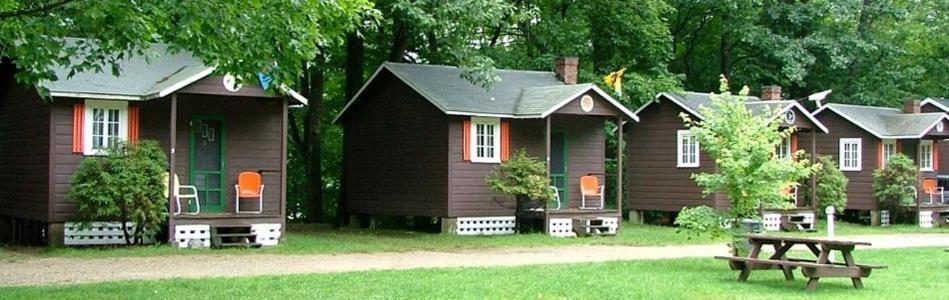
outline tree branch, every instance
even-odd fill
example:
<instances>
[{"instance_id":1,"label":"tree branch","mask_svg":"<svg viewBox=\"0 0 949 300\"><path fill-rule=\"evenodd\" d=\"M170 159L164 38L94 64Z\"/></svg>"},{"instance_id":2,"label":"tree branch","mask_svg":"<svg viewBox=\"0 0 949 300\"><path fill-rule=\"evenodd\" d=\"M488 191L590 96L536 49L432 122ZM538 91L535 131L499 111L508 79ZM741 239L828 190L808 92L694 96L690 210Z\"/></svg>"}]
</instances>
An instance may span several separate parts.
<instances>
[{"instance_id":1,"label":"tree branch","mask_svg":"<svg viewBox=\"0 0 949 300\"><path fill-rule=\"evenodd\" d=\"M8 11L0 12L0 19L10 18L15 17L43 12L47 12L77 0L59 0L59 1L46 4L34 7L30 7L12 11Z\"/></svg>"}]
</instances>

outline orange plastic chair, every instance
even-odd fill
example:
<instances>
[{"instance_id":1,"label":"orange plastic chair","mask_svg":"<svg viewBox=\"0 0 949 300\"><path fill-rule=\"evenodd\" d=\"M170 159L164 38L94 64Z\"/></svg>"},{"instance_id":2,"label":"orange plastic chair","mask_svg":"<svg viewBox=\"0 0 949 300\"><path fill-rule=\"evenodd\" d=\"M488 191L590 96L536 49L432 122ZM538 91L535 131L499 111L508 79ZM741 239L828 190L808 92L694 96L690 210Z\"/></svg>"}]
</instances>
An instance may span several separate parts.
<instances>
[{"instance_id":1,"label":"orange plastic chair","mask_svg":"<svg viewBox=\"0 0 949 300\"><path fill-rule=\"evenodd\" d=\"M924 192L928 195L930 200L929 204L934 204L934 196L938 195L940 199L940 203L945 203L944 188L938 185L937 179L925 179L923 182L923 188Z\"/></svg>"},{"instance_id":2,"label":"orange plastic chair","mask_svg":"<svg viewBox=\"0 0 949 300\"><path fill-rule=\"evenodd\" d=\"M795 185L790 185L782 189L782 193L786 196L793 200L795 205L797 205L798 195L798 187Z\"/></svg>"},{"instance_id":3,"label":"orange plastic chair","mask_svg":"<svg viewBox=\"0 0 949 300\"><path fill-rule=\"evenodd\" d=\"M599 184L599 179L595 176L583 176L580 178L581 196L581 209L603 209L604 205L604 186ZM600 202L597 207L588 207L586 204L586 197L595 197L599 198Z\"/></svg>"},{"instance_id":4,"label":"orange plastic chair","mask_svg":"<svg viewBox=\"0 0 949 300\"><path fill-rule=\"evenodd\" d=\"M241 172L238 177L238 183L235 187L235 207L237 213L262 213L263 208L262 204L263 192L265 187L262 183L261 176L258 172ZM240 211L240 198L257 198L259 202L258 210L254 211Z\"/></svg>"}]
</instances>

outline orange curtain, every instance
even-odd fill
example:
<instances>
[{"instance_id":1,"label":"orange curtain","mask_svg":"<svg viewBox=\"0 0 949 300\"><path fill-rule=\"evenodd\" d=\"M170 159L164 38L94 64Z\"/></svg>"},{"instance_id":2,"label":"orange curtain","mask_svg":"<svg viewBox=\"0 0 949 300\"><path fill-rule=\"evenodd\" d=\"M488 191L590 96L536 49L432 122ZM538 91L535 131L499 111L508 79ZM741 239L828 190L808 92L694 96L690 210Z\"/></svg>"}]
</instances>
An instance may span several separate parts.
<instances>
[{"instance_id":1,"label":"orange curtain","mask_svg":"<svg viewBox=\"0 0 949 300\"><path fill-rule=\"evenodd\" d=\"M789 155L791 155L792 159L797 160L797 157L793 155L798 149L798 136L796 133L792 133L790 137L790 151Z\"/></svg>"},{"instance_id":2,"label":"orange curtain","mask_svg":"<svg viewBox=\"0 0 949 300\"><path fill-rule=\"evenodd\" d=\"M500 145L501 149L500 150L501 160L504 161L508 160L510 156L510 146L509 135L510 137L509 130L509 121L504 120L500 122L501 130L501 134L500 138L501 140Z\"/></svg>"},{"instance_id":3,"label":"orange curtain","mask_svg":"<svg viewBox=\"0 0 949 300\"><path fill-rule=\"evenodd\" d=\"M471 145L471 136L470 138L471 130L471 123L470 118L463 119L463 124L462 128L463 132L463 146L462 144L463 152L463 160L467 161L471 161L471 155L470 151Z\"/></svg>"},{"instance_id":4,"label":"orange curtain","mask_svg":"<svg viewBox=\"0 0 949 300\"><path fill-rule=\"evenodd\" d=\"M83 153L83 135L84 113L84 103L75 103L74 106L73 118L72 139L72 153Z\"/></svg>"},{"instance_id":5,"label":"orange curtain","mask_svg":"<svg viewBox=\"0 0 949 300\"><path fill-rule=\"evenodd\" d=\"M883 157L884 155L884 143L881 139L881 141L878 141L878 145L877 160L878 168L880 169L884 168L885 164Z\"/></svg>"},{"instance_id":6,"label":"orange curtain","mask_svg":"<svg viewBox=\"0 0 949 300\"><path fill-rule=\"evenodd\" d=\"M128 111L128 139L130 143L135 143L139 141L139 106L129 106Z\"/></svg>"}]
</instances>

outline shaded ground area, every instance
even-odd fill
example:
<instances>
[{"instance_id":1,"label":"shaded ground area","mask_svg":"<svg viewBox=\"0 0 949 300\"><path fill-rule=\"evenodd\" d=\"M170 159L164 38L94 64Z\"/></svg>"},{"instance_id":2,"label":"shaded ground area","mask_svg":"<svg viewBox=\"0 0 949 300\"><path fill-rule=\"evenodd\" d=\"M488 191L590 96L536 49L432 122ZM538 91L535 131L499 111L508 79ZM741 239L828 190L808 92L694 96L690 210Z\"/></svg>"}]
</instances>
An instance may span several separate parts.
<instances>
[{"instance_id":1,"label":"shaded ground area","mask_svg":"<svg viewBox=\"0 0 949 300\"><path fill-rule=\"evenodd\" d=\"M358 271L427 268L511 266L673 258L708 257L727 254L727 247L722 243L706 245L635 247L625 246L582 245L551 247L486 249L446 252L424 251L366 253L331 255L286 255L264 254L233 255L225 254L212 257L204 255L98 258L56 257L22 259L0 263L0 285L37 285L145 279L256 276L313 273L332 273ZM872 242L875 249L932 246L949 246L949 234L908 234L904 235L875 235L842 237L846 239Z\"/></svg>"}]
</instances>

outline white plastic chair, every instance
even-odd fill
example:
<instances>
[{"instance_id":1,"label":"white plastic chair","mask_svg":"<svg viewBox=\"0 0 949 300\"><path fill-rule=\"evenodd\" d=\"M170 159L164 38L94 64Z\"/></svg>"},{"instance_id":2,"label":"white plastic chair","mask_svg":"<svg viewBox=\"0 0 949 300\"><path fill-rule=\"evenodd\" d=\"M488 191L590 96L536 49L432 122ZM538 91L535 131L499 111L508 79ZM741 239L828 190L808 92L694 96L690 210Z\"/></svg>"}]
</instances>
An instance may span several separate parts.
<instances>
[{"instance_id":1,"label":"white plastic chair","mask_svg":"<svg viewBox=\"0 0 949 300\"><path fill-rule=\"evenodd\" d=\"M560 210L561 208L561 200L559 192L559 189L555 186L551 186L549 187L553 190L554 196L554 200L556 203L556 207L554 208L550 208L553 210Z\"/></svg>"},{"instance_id":2,"label":"white plastic chair","mask_svg":"<svg viewBox=\"0 0 949 300\"><path fill-rule=\"evenodd\" d=\"M191 203L191 199L194 199L193 203L194 202L196 209L193 213L190 212L184 213L190 215L197 215L200 211L200 203L196 186L190 185L181 185L179 177L176 173L174 176L174 187L173 191L175 200L177 205L177 209L174 215L180 215L182 212L181 199L187 199L189 207ZM190 191L190 193L181 193L182 189Z\"/></svg>"}]
</instances>

